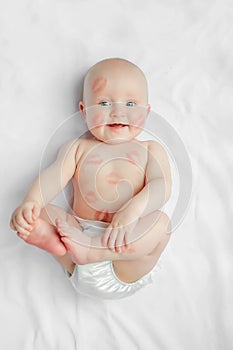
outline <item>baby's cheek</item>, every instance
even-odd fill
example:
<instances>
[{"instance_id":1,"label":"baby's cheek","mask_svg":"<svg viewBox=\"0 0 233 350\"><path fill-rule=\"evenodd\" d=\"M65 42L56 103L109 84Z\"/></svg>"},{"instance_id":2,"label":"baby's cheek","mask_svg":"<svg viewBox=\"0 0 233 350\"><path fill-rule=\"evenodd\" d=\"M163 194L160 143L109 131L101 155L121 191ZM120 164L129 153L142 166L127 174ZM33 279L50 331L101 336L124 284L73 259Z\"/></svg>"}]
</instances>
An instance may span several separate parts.
<instances>
[{"instance_id":1,"label":"baby's cheek","mask_svg":"<svg viewBox=\"0 0 233 350\"><path fill-rule=\"evenodd\" d=\"M94 127L95 127L103 125L105 120L104 116L100 114L95 114L97 115L94 115L90 121L89 125L93 128Z\"/></svg>"},{"instance_id":2,"label":"baby's cheek","mask_svg":"<svg viewBox=\"0 0 233 350\"><path fill-rule=\"evenodd\" d=\"M143 114L139 114L141 115L138 115L132 118L132 125L141 127L142 126L143 126L145 120L145 116Z\"/></svg>"}]
</instances>

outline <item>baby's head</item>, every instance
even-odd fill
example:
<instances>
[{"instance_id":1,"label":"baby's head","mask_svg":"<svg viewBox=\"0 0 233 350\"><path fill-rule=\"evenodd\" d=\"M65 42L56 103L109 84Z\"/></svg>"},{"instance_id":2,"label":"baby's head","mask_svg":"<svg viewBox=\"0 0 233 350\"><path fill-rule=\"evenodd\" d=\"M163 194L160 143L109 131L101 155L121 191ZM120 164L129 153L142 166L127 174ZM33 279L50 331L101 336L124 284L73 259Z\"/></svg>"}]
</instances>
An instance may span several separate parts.
<instances>
[{"instance_id":1,"label":"baby's head","mask_svg":"<svg viewBox=\"0 0 233 350\"><path fill-rule=\"evenodd\" d=\"M134 139L141 131L151 107L148 104L148 92L146 79L142 71L134 64L126 60L117 58L102 60L90 68L84 80L83 95L83 99L79 105L80 109L90 131L98 140L111 143L126 141Z\"/></svg>"}]
</instances>

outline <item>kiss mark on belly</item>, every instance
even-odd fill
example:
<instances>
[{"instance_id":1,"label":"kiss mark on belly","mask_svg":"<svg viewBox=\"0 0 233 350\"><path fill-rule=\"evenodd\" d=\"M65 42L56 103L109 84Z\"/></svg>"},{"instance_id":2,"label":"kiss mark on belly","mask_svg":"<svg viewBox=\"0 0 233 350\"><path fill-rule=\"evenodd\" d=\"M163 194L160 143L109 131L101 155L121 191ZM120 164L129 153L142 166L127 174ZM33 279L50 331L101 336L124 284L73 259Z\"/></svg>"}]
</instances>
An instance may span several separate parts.
<instances>
[{"instance_id":1,"label":"kiss mark on belly","mask_svg":"<svg viewBox=\"0 0 233 350\"><path fill-rule=\"evenodd\" d=\"M110 213L108 211L104 211L105 210L101 211L97 211L95 214L94 218L95 220L109 222L110 220Z\"/></svg>"},{"instance_id":2,"label":"kiss mark on belly","mask_svg":"<svg viewBox=\"0 0 233 350\"><path fill-rule=\"evenodd\" d=\"M96 165L97 163L97 165L102 163L103 161L103 160L99 154L97 153L93 153L95 154L91 153L93 154L88 155L86 161L85 159L85 163L91 165L91 164Z\"/></svg>"},{"instance_id":3,"label":"kiss mark on belly","mask_svg":"<svg viewBox=\"0 0 233 350\"><path fill-rule=\"evenodd\" d=\"M116 172L113 172L109 173L106 177L106 179L107 183L111 184L115 184L119 183L122 179L122 177L118 174Z\"/></svg>"},{"instance_id":4,"label":"kiss mark on belly","mask_svg":"<svg viewBox=\"0 0 233 350\"><path fill-rule=\"evenodd\" d=\"M128 160L128 161L136 165L140 165L139 164L140 159L138 151L134 150L131 151L127 153L126 152L126 156Z\"/></svg>"},{"instance_id":5,"label":"kiss mark on belly","mask_svg":"<svg viewBox=\"0 0 233 350\"><path fill-rule=\"evenodd\" d=\"M107 80L105 78L101 77L97 77L92 84L92 90L94 93L98 93L104 89L107 83Z\"/></svg>"},{"instance_id":6,"label":"kiss mark on belly","mask_svg":"<svg viewBox=\"0 0 233 350\"><path fill-rule=\"evenodd\" d=\"M96 203L98 198L97 197L96 193L94 191L91 191L87 192L87 193L85 197L85 199L88 204L92 204Z\"/></svg>"}]
</instances>

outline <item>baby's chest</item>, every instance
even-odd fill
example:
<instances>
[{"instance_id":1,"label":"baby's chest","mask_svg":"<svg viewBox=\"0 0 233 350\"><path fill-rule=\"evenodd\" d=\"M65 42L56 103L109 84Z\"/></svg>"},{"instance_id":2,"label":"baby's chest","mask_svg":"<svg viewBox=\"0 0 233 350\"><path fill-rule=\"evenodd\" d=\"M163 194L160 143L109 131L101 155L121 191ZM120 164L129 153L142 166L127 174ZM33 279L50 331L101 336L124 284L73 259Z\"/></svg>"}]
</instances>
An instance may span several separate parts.
<instances>
[{"instance_id":1,"label":"baby's chest","mask_svg":"<svg viewBox=\"0 0 233 350\"><path fill-rule=\"evenodd\" d=\"M94 201L98 198L102 198L106 201L114 201L122 199L123 201L140 191L144 184L145 178L145 171L147 159L146 149L141 146L133 145L133 147L116 147L111 149L107 147L100 148L96 148L87 153L80 164L77 169L77 174L76 178L77 184L87 201Z\"/></svg>"}]
</instances>

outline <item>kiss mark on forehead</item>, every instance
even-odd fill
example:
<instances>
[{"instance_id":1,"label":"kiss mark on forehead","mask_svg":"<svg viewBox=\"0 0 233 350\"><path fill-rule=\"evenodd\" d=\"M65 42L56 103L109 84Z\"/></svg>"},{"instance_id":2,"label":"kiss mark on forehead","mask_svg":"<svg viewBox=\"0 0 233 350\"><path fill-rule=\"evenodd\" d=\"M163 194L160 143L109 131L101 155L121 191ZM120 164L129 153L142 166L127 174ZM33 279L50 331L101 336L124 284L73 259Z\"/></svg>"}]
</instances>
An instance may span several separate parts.
<instances>
[{"instance_id":1,"label":"kiss mark on forehead","mask_svg":"<svg viewBox=\"0 0 233 350\"><path fill-rule=\"evenodd\" d=\"M93 93L98 93L104 89L107 83L107 80L105 78L101 77L97 77L92 84L92 89Z\"/></svg>"}]
</instances>

